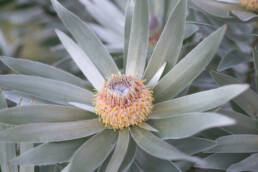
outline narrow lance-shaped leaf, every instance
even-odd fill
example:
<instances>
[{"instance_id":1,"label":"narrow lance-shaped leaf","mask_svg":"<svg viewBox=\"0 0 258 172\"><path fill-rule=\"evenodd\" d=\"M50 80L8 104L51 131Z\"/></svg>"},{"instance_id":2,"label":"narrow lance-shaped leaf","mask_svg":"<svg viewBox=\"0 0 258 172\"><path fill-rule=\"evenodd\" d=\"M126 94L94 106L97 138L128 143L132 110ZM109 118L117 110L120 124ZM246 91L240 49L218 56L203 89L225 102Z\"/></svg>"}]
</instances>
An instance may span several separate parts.
<instances>
[{"instance_id":1,"label":"narrow lance-shaped leaf","mask_svg":"<svg viewBox=\"0 0 258 172\"><path fill-rule=\"evenodd\" d=\"M88 104L92 103L93 94L92 92L77 86L67 83L60 81L33 76L10 74L12 75L0 75L0 87L6 89L17 90L36 97L45 100L61 104L67 104L72 101L77 102Z\"/></svg>"},{"instance_id":2,"label":"narrow lance-shaped leaf","mask_svg":"<svg viewBox=\"0 0 258 172\"><path fill-rule=\"evenodd\" d=\"M134 1L130 0L127 0L126 9L126 13L125 11L126 17L125 21L124 36L124 67L126 67L127 58L129 42L131 30L131 26L133 13L134 5Z\"/></svg>"},{"instance_id":3,"label":"narrow lance-shaped leaf","mask_svg":"<svg viewBox=\"0 0 258 172\"><path fill-rule=\"evenodd\" d=\"M25 152L18 157L17 157L9 162L13 164L18 164L27 166L32 165L41 165L39 166L46 165L52 165L52 164L68 162L70 161L70 159L74 153L87 139L78 139L80 140L75 140L63 142L49 143L43 144L36 147L30 150Z\"/></svg>"},{"instance_id":4,"label":"narrow lance-shaped leaf","mask_svg":"<svg viewBox=\"0 0 258 172\"><path fill-rule=\"evenodd\" d=\"M160 80L158 84L154 89L154 97L160 101L175 97L187 87L205 68L209 63L215 54L222 40L226 30L226 26L223 26L209 36L205 39L196 47L189 53L173 68Z\"/></svg>"},{"instance_id":5,"label":"narrow lance-shaped leaf","mask_svg":"<svg viewBox=\"0 0 258 172\"><path fill-rule=\"evenodd\" d=\"M14 90L4 90L3 93L4 97L10 101L18 105L18 104L22 104L22 106L27 105L44 104L51 104L51 101L44 100L34 96L32 96L23 92L18 91Z\"/></svg>"},{"instance_id":6,"label":"narrow lance-shaped leaf","mask_svg":"<svg viewBox=\"0 0 258 172\"><path fill-rule=\"evenodd\" d=\"M139 149L137 152L136 157L136 161L139 166L143 171L150 172L159 172L157 171L166 172L181 172L171 161L159 159L150 155L149 155L143 151Z\"/></svg>"},{"instance_id":7,"label":"narrow lance-shaped leaf","mask_svg":"<svg viewBox=\"0 0 258 172\"><path fill-rule=\"evenodd\" d=\"M109 162L106 169L106 172L111 172L118 171L122 163L127 152L128 146L129 146L130 136L128 128L120 131L119 130L119 134L115 149Z\"/></svg>"},{"instance_id":8,"label":"narrow lance-shaped leaf","mask_svg":"<svg viewBox=\"0 0 258 172\"><path fill-rule=\"evenodd\" d=\"M132 21L128 49L127 59L126 70L126 74L136 76L140 78L142 77L144 71L147 55L148 48L149 30L149 21L148 16L149 18L148 0L136 0L135 5Z\"/></svg>"},{"instance_id":9,"label":"narrow lance-shaped leaf","mask_svg":"<svg viewBox=\"0 0 258 172\"><path fill-rule=\"evenodd\" d=\"M256 81L256 87L258 90L258 48L255 48L253 51L253 55L255 67L255 71Z\"/></svg>"},{"instance_id":10,"label":"narrow lance-shaped leaf","mask_svg":"<svg viewBox=\"0 0 258 172\"><path fill-rule=\"evenodd\" d=\"M0 87L0 109L8 108L7 107L7 103L2 93L2 89Z\"/></svg>"},{"instance_id":11,"label":"narrow lance-shaped leaf","mask_svg":"<svg viewBox=\"0 0 258 172\"><path fill-rule=\"evenodd\" d=\"M2 132L0 132L0 141L3 142L23 142L42 143L62 141L71 140L86 137L92 135L101 131L104 130L104 126L96 119L92 119L94 120L85 120L72 122L54 123L36 123L30 124L20 125L16 127L8 129Z\"/></svg>"},{"instance_id":12,"label":"narrow lance-shaped leaf","mask_svg":"<svg viewBox=\"0 0 258 172\"><path fill-rule=\"evenodd\" d=\"M258 138L258 135L251 135L245 134L242 134L238 135L234 135L224 136L217 139L216 140L217 145L213 148L207 151L207 152L218 153L247 153L258 152L258 146L257 142Z\"/></svg>"},{"instance_id":13,"label":"narrow lance-shaped leaf","mask_svg":"<svg viewBox=\"0 0 258 172\"><path fill-rule=\"evenodd\" d=\"M138 128L139 127L146 130L154 132L158 132L158 130L153 127L146 122L144 122L140 124L139 124Z\"/></svg>"},{"instance_id":14,"label":"narrow lance-shaped leaf","mask_svg":"<svg viewBox=\"0 0 258 172\"><path fill-rule=\"evenodd\" d=\"M10 164L7 162L16 156L16 148L15 144L11 143L0 143L0 157L1 171L4 172L18 172L18 170L17 166ZM2 94L1 88L0 90L0 109L7 108L7 104ZM0 124L0 132L4 131L7 127L3 125Z\"/></svg>"},{"instance_id":15,"label":"narrow lance-shaped leaf","mask_svg":"<svg viewBox=\"0 0 258 172\"><path fill-rule=\"evenodd\" d=\"M34 146L33 143L21 143L20 146L20 154L22 154L27 151L31 149L33 149ZM34 172L34 167L33 165L29 166L25 166L21 165L19 171L20 172Z\"/></svg>"},{"instance_id":16,"label":"narrow lance-shaped leaf","mask_svg":"<svg viewBox=\"0 0 258 172\"><path fill-rule=\"evenodd\" d=\"M111 152L112 151L116 141L117 137L117 133L111 130L104 130L104 131L92 137L79 148L75 153L72 158L69 170L69 172L91 172L98 168L105 160Z\"/></svg>"},{"instance_id":17,"label":"narrow lance-shaped leaf","mask_svg":"<svg viewBox=\"0 0 258 172\"><path fill-rule=\"evenodd\" d=\"M149 87L153 89L158 83L165 69L167 62L165 62L154 75L150 80L147 85Z\"/></svg>"},{"instance_id":18,"label":"narrow lance-shaped leaf","mask_svg":"<svg viewBox=\"0 0 258 172\"><path fill-rule=\"evenodd\" d=\"M200 28L196 25L192 24L187 24L185 25L184 36L184 40L189 38L195 34L199 29Z\"/></svg>"},{"instance_id":19,"label":"narrow lance-shaped leaf","mask_svg":"<svg viewBox=\"0 0 258 172\"><path fill-rule=\"evenodd\" d=\"M165 72L166 74L177 62L182 47L184 35L184 30L186 17L187 1L188 0L180 0L171 10L171 12L169 18L159 39L155 47L144 76L147 80L150 80L162 65L164 62L168 62L166 67Z\"/></svg>"},{"instance_id":20,"label":"narrow lance-shaped leaf","mask_svg":"<svg viewBox=\"0 0 258 172\"><path fill-rule=\"evenodd\" d=\"M183 114L177 115L175 115L169 118L154 120L150 121L149 123L160 132L158 133L157 133L161 138L166 139L175 139L186 138L206 129L217 127L225 126L234 124L234 120L228 117L224 116L220 114L208 112L204 113L198 112L192 112L190 113Z\"/></svg>"},{"instance_id":21,"label":"narrow lance-shaped leaf","mask_svg":"<svg viewBox=\"0 0 258 172\"><path fill-rule=\"evenodd\" d=\"M97 90L100 90L102 87L105 81L105 80L94 64L90 59L83 51L79 46L77 46L75 42L64 33L58 30L56 30L57 35L68 52L80 69L85 76Z\"/></svg>"},{"instance_id":22,"label":"narrow lance-shaped leaf","mask_svg":"<svg viewBox=\"0 0 258 172\"><path fill-rule=\"evenodd\" d=\"M258 94L253 91L252 89L249 89L245 92L236 98L232 100L238 105L251 117L255 118L256 115L257 117L258 108L257 104L258 100ZM211 74L213 78L214 78L219 85L237 84L241 82L230 76L223 74L215 72L212 72Z\"/></svg>"},{"instance_id":23,"label":"narrow lance-shaped leaf","mask_svg":"<svg viewBox=\"0 0 258 172\"><path fill-rule=\"evenodd\" d=\"M105 77L109 77L110 75L118 73L118 69L115 63L110 55L107 51L104 46L94 33L80 18L69 11L65 8L56 0L51 0L52 3L58 15L67 28L72 34L80 46L85 52L88 56L101 72L104 76Z\"/></svg>"},{"instance_id":24,"label":"narrow lance-shaped leaf","mask_svg":"<svg viewBox=\"0 0 258 172\"><path fill-rule=\"evenodd\" d=\"M130 141L129 146L127 150L127 152L122 163L120 167L119 172L127 172L128 170L132 165L134 161L136 152L136 145L132 138L130 136Z\"/></svg>"},{"instance_id":25,"label":"narrow lance-shaped leaf","mask_svg":"<svg viewBox=\"0 0 258 172\"><path fill-rule=\"evenodd\" d=\"M257 153L255 154L254 154L239 162L231 165L227 170L227 172L232 172L249 171L256 171L258 168L258 153Z\"/></svg>"},{"instance_id":26,"label":"narrow lance-shaped leaf","mask_svg":"<svg viewBox=\"0 0 258 172\"><path fill-rule=\"evenodd\" d=\"M143 129L141 129L137 127L133 127L130 131L133 138L139 147L149 154L158 158L168 160L185 160L199 163L200 161L198 158L192 157L185 154L181 152L176 148L154 135L150 132Z\"/></svg>"},{"instance_id":27,"label":"narrow lance-shaped leaf","mask_svg":"<svg viewBox=\"0 0 258 172\"><path fill-rule=\"evenodd\" d=\"M224 130L229 132L232 134L257 134L258 132L258 121L252 119L246 115L230 110L231 111L220 110L219 113L223 113L222 114L231 118L235 120L236 122L236 124L234 125L223 127Z\"/></svg>"},{"instance_id":28,"label":"narrow lance-shaped leaf","mask_svg":"<svg viewBox=\"0 0 258 172\"><path fill-rule=\"evenodd\" d=\"M193 0L192 3L206 12L213 15L214 16L226 19L232 19L233 17L234 16L230 15L231 10L238 8L240 8L239 7L233 4L223 3L217 1L211 0Z\"/></svg>"},{"instance_id":29,"label":"narrow lance-shaped leaf","mask_svg":"<svg viewBox=\"0 0 258 172\"><path fill-rule=\"evenodd\" d=\"M16 72L20 74L28 75L32 75L44 77L56 80L58 80L66 82L83 87L87 86L87 83L83 80L67 72L49 65L37 62L24 59L18 59L10 57L3 57L2 56L1 61L9 67Z\"/></svg>"},{"instance_id":30,"label":"narrow lance-shaped leaf","mask_svg":"<svg viewBox=\"0 0 258 172\"><path fill-rule=\"evenodd\" d=\"M95 112L94 109L94 107L90 105L83 104L75 102L69 102L69 104L84 110L87 111L91 112Z\"/></svg>"},{"instance_id":31,"label":"narrow lance-shaped leaf","mask_svg":"<svg viewBox=\"0 0 258 172\"><path fill-rule=\"evenodd\" d=\"M123 28L124 24L123 21L125 20L124 17L124 16L120 9L111 1L107 1L91 0L80 0L82 4L84 4L87 10L94 19L103 26L114 32L119 35L122 36L123 32Z\"/></svg>"},{"instance_id":32,"label":"narrow lance-shaped leaf","mask_svg":"<svg viewBox=\"0 0 258 172\"><path fill-rule=\"evenodd\" d=\"M189 154L189 155L193 155L199 153L200 153L213 147L216 146L216 142L212 140L202 138L198 137L190 137L183 139L179 139L167 140L167 142L173 145L183 152Z\"/></svg>"},{"instance_id":33,"label":"narrow lance-shaped leaf","mask_svg":"<svg viewBox=\"0 0 258 172\"><path fill-rule=\"evenodd\" d=\"M151 119L157 119L170 117L176 114L182 113L207 111L213 109L222 105L226 103L233 98L239 95L248 89L248 85L245 85L236 84L232 85L225 86L218 88L189 95L166 101L155 104L154 107L152 114L150 116Z\"/></svg>"},{"instance_id":34,"label":"narrow lance-shaped leaf","mask_svg":"<svg viewBox=\"0 0 258 172\"><path fill-rule=\"evenodd\" d=\"M44 122L63 122L76 121L86 119L91 119L96 117L96 115L80 109L67 106L51 105L29 105L27 106L21 106L5 109L0 111L0 121L3 123L18 125L21 124L33 123Z\"/></svg>"},{"instance_id":35,"label":"narrow lance-shaped leaf","mask_svg":"<svg viewBox=\"0 0 258 172\"><path fill-rule=\"evenodd\" d=\"M223 153L216 153L211 155L210 155L205 158L204 159L205 163L201 165L195 165L195 167L205 169L225 170L231 165L231 164L236 163L242 160L248 156L250 154L245 153L241 154Z\"/></svg>"}]
</instances>

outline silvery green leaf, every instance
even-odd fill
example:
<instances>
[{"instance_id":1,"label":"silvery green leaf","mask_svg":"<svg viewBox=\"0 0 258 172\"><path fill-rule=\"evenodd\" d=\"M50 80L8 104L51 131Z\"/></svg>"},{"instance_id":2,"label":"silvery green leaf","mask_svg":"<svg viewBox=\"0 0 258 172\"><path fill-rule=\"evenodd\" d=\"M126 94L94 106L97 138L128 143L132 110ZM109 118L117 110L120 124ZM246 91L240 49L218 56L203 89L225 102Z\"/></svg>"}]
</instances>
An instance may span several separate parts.
<instances>
[{"instance_id":1,"label":"silvery green leaf","mask_svg":"<svg viewBox=\"0 0 258 172\"><path fill-rule=\"evenodd\" d=\"M217 153L210 155L204 158L205 163L204 163L200 165L196 165L194 166L198 168L207 169L226 170L231 164L236 163L242 160L248 156L248 154L240 154L220 153Z\"/></svg>"},{"instance_id":2,"label":"silvery green leaf","mask_svg":"<svg viewBox=\"0 0 258 172\"><path fill-rule=\"evenodd\" d=\"M258 168L258 153L254 154L239 162L231 165L227 170L227 172L234 172L247 171L251 171L255 172Z\"/></svg>"},{"instance_id":3,"label":"silvery green leaf","mask_svg":"<svg viewBox=\"0 0 258 172\"><path fill-rule=\"evenodd\" d=\"M175 5L171 11L169 18L161 35L153 51L153 53L146 69L144 77L148 80L150 80L162 65L166 62L167 62L166 68L165 71L166 73L177 63L182 46L184 35L184 31L187 5L187 1L185 0L181 0Z\"/></svg>"},{"instance_id":4,"label":"silvery green leaf","mask_svg":"<svg viewBox=\"0 0 258 172\"><path fill-rule=\"evenodd\" d=\"M61 104L67 104L72 101L87 104L91 104L92 102L93 94L92 92L77 86L67 83L60 81L33 76L10 74L12 75L0 75L0 87L6 89L17 90L44 100L53 102Z\"/></svg>"},{"instance_id":5,"label":"silvery green leaf","mask_svg":"<svg viewBox=\"0 0 258 172\"><path fill-rule=\"evenodd\" d=\"M94 107L86 104L83 104L75 102L69 102L69 104L84 110L91 112L95 112L94 109Z\"/></svg>"},{"instance_id":6,"label":"silvery green leaf","mask_svg":"<svg viewBox=\"0 0 258 172\"><path fill-rule=\"evenodd\" d=\"M217 139L216 140L217 145L213 148L209 149L207 152L212 153L249 153L258 152L258 146L257 142L258 138L258 135L244 134L239 134L237 135L230 135L221 137Z\"/></svg>"},{"instance_id":7,"label":"silvery green leaf","mask_svg":"<svg viewBox=\"0 0 258 172\"><path fill-rule=\"evenodd\" d=\"M64 168L63 168L61 172L69 172L70 168L70 164L69 164Z\"/></svg>"},{"instance_id":8,"label":"silvery green leaf","mask_svg":"<svg viewBox=\"0 0 258 172\"><path fill-rule=\"evenodd\" d=\"M9 143L0 143L0 157L1 171L4 172L18 172L18 170L17 166L9 164L8 161L15 157L16 155L16 148L15 144ZM0 91L0 109L2 109L7 108L7 104L1 92L1 88ZM8 126L0 125L0 132L5 130L7 127Z\"/></svg>"},{"instance_id":9,"label":"silvery green leaf","mask_svg":"<svg viewBox=\"0 0 258 172\"><path fill-rule=\"evenodd\" d=\"M32 149L25 152L19 156L11 160L10 163L14 164L25 165L23 166L37 165L41 165L39 166L46 165L50 165L60 163L69 162L71 157L74 153L86 140L87 139L78 139L80 140L75 140L63 142L58 142L42 144Z\"/></svg>"},{"instance_id":10,"label":"silvery green leaf","mask_svg":"<svg viewBox=\"0 0 258 172\"><path fill-rule=\"evenodd\" d=\"M240 0L217 0L218 2L222 2L235 4L239 4L240 2Z\"/></svg>"},{"instance_id":11,"label":"silvery green leaf","mask_svg":"<svg viewBox=\"0 0 258 172\"><path fill-rule=\"evenodd\" d=\"M194 35L199 29L199 27L193 24L186 24L185 26L184 35L184 39L187 39Z\"/></svg>"},{"instance_id":12,"label":"silvery green leaf","mask_svg":"<svg viewBox=\"0 0 258 172\"><path fill-rule=\"evenodd\" d=\"M150 132L146 130L138 128L139 127L132 127L130 131L132 136L134 140L140 148L149 154L153 156L161 159L170 160L185 160L193 162L199 162L201 161L197 158L189 156L183 153L173 146L162 140L158 137L154 135Z\"/></svg>"},{"instance_id":13,"label":"silvery green leaf","mask_svg":"<svg viewBox=\"0 0 258 172\"><path fill-rule=\"evenodd\" d=\"M111 155L109 155L106 159L100 166L96 171L97 172L105 172L106 170L106 168L111 158Z\"/></svg>"},{"instance_id":14,"label":"silvery green leaf","mask_svg":"<svg viewBox=\"0 0 258 172\"><path fill-rule=\"evenodd\" d=\"M195 154L200 153L215 146L217 144L212 140L206 139L198 137L190 137L188 138L176 140L168 140L166 141L176 147L183 152L191 155Z\"/></svg>"},{"instance_id":15,"label":"silvery green leaf","mask_svg":"<svg viewBox=\"0 0 258 172\"><path fill-rule=\"evenodd\" d=\"M131 167L128 171L129 172L142 172L142 168L141 170L140 167L134 162Z\"/></svg>"},{"instance_id":16,"label":"silvery green leaf","mask_svg":"<svg viewBox=\"0 0 258 172\"><path fill-rule=\"evenodd\" d=\"M34 96L29 95L25 93L13 90L4 90L3 93L4 97L10 101L17 104L18 106L18 104L23 106L26 105L43 104L51 104L50 102L37 98Z\"/></svg>"},{"instance_id":17,"label":"silvery green leaf","mask_svg":"<svg viewBox=\"0 0 258 172\"><path fill-rule=\"evenodd\" d=\"M92 137L81 146L74 154L71 160L69 171L70 172L91 172L97 169L105 160L111 152L113 150L115 143L117 139L117 133L112 130L104 130L104 131Z\"/></svg>"},{"instance_id":18,"label":"silvery green leaf","mask_svg":"<svg viewBox=\"0 0 258 172\"><path fill-rule=\"evenodd\" d=\"M33 149L34 146L33 143L21 143L20 146L20 154L22 154L27 151L31 149ZM34 167L33 165L27 166L20 165L20 167L19 172L34 172Z\"/></svg>"},{"instance_id":19,"label":"silvery green leaf","mask_svg":"<svg viewBox=\"0 0 258 172\"><path fill-rule=\"evenodd\" d=\"M233 10L231 11L232 15L236 16L237 18L244 22L247 22L252 20L256 20L258 17L258 15L256 13L245 10L239 9L235 9L237 10Z\"/></svg>"},{"instance_id":20,"label":"silvery green leaf","mask_svg":"<svg viewBox=\"0 0 258 172\"><path fill-rule=\"evenodd\" d=\"M150 115L150 119L157 119L171 117L176 114L180 113L197 112L201 112L210 110L220 106L226 103L233 98L234 98L242 93L246 90L248 89L248 85L245 85L236 84L232 85L225 86L218 88L189 95L170 100L158 103L154 105L154 108L152 114Z\"/></svg>"},{"instance_id":21,"label":"silvery green leaf","mask_svg":"<svg viewBox=\"0 0 258 172\"><path fill-rule=\"evenodd\" d=\"M124 8L126 8L126 4L128 0L124 1L118 0L113 0L117 5L123 12L127 9Z\"/></svg>"},{"instance_id":22,"label":"silvery green leaf","mask_svg":"<svg viewBox=\"0 0 258 172\"><path fill-rule=\"evenodd\" d=\"M139 127L146 130L154 132L158 132L159 131L147 123L145 122L142 123L137 126Z\"/></svg>"},{"instance_id":23,"label":"silvery green leaf","mask_svg":"<svg viewBox=\"0 0 258 172\"><path fill-rule=\"evenodd\" d=\"M149 1L150 5L150 10L151 16L154 16L159 19L163 19L165 18L164 14L165 15L166 6L164 5L166 5L166 1Z\"/></svg>"},{"instance_id":24,"label":"silvery green leaf","mask_svg":"<svg viewBox=\"0 0 258 172\"><path fill-rule=\"evenodd\" d=\"M257 117L258 108L257 104L258 100L258 94L255 93L252 89L248 89L247 91L236 98L232 100L239 106L251 117L255 118L256 115ZM215 72L211 72L211 74L212 76L219 85L237 84L241 83L241 82L230 76L220 73Z\"/></svg>"},{"instance_id":25,"label":"silvery green leaf","mask_svg":"<svg viewBox=\"0 0 258 172\"><path fill-rule=\"evenodd\" d=\"M4 56L4 57L1 58L1 61L9 67L16 72L20 74L28 75L32 75L44 77L56 80L58 80L70 83L81 87L85 87L87 85L85 81L67 72L49 65L37 62L24 59L18 59Z\"/></svg>"},{"instance_id":26,"label":"silvery green leaf","mask_svg":"<svg viewBox=\"0 0 258 172\"><path fill-rule=\"evenodd\" d=\"M11 46L7 43L6 39L2 30L0 28L0 49L3 54L8 55L12 54L12 50L13 51Z\"/></svg>"},{"instance_id":27,"label":"silvery green leaf","mask_svg":"<svg viewBox=\"0 0 258 172\"><path fill-rule=\"evenodd\" d=\"M104 77L109 77L110 75L118 73L118 69L114 61L101 42L97 37L93 31L77 16L72 13L65 8L56 0L52 0L52 3L58 15L67 28L72 34L78 43L80 47L84 50L87 55L97 67L100 71Z\"/></svg>"},{"instance_id":28,"label":"silvery green leaf","mask_svg":"<svg viewBox=\"0 0 258 172\"><path fill-rule=\"evenodd\" d=\"M48 123L37 123L20 125L16 127L12 128L9 128L1 132L0 133L0 141L3 142L21 142L44 143L51 142L64 141L71 140L86 137L95 134L104 130L104 126L97 120L99 119L94 119L90 120L85 120L68 122L52 123L54 122Z\"/></svg>"},{"instance_id":29,"label":"silvery green leaf","mask_svg":"<svg viewBox=\"0 0 258 172\"><path fill-rule=\"evenodd\" d=\"M193 165L193 163L185 161L177 161L179 162L175 162L174 165L183 172L187 172L186 171L191 169Z\"/></svg>"},{"instance_id":30,"label":"silvery green leaf","mask_svg":"<svg viewBox=\"0 0 258 172\"><path fill-rule=\"evenodd\" d=\"M134 1L132 0L127 0L125 15L126 15L124 31L124 67L126 66L128 50L130 36L131 30L132 19L133 15L134 5Z\"/></svg>"},{"instance_id":31,"label":"silvery green leaf","mask_svg":"<svg viewBox=\"0 0 258 172\"><path fill-rule=\"evenodd\" d=\"M223 26L203 40L203 41L189 53L173 68L160 80L158 84L154 89L154 97L160 101L168 99L177 96L181 92L188 86L189 86L194 79L198 77L201 72L202 72L212 59L217 51L222 40L226 30L226 26Z\"/></svg>"},{"instance_id":32,"label":"silvery green leaf","mask_svg":"<svg viewBox=\"0 0 258 172\"><path fill-rule=\"evenodd\" d=\"M100 90L102 87L105 81L105 79L98 70L94 64L84 51L70 38L64 33L58 30L56 30L56 32L60 40L74 61L80 69L85 76L97 90Z\"/></svg>"},{"instance_id":33,"label":"silvery green leaf","mask_svg":"<svg viewBox=\"0 0 258 172\"><path fill-rule=\"evenodd\" d=\"M235 120L236 122L236 124L231 126L223 127L223 129L233 134L257 134L258 132L258 122L245 115L234 111L230 111L220 110L219 113L223 113L222 114L231 118Z\"/></svg>"},{"instance_id":34,"label":"silvery green leaf","mask_svg":"<svg viewBox=\"0 0 258 172\"><path fill-rule=\"evenodd\" d=\"M96 33L101 39L102 41L107 43L106 47L107 47L110 53L113 51L110 51L113 46L114 49L116 44L116 48L121 51L116 51L120 53L123 48L123 43L122 45L123 39L122 35L120 35L113 31L107 28L105 28L101 26L96 24L92 24L90 23L89 25Z\"/></svg>"},{"instance_id":35,"label":"silvery green leaf","mask_svg":"<svg viewBox=\"0 0 258 172\"><path fill-rule=\"evenodd\" d=\"M148 154L141 150L137 150L136 161L138 165L143 171L150 172L159 172L157 171L164 172L181 172L181 170L176 167L173 163L167 160L163 160L152 156Z\"/></svg>"},{"instance_id":36,"label":"silvery green leaf","mask_svg":"<svg viewBox=\"0 0 258 172\"><path fill-rule=\"evenodd\" d=\"M130 136L130 140L128 149L123 161L120 167L119 172L127 172L128 170L132 165L135 159L136 147L136 145L132 138Z\"/></svg>"},{"instance_id":37,"label":"silvery green leaf","mask_svg":"<svg viewBox=\"0 0 258 172\"><path fill-rule=\"evenodd\" d=\"M2 123L13 124L15 125L31 123L50 122L65 122L83 120L88 119L92 119L97 117L96 115L80 109L67 106L51 105L28 105L26 106L19 106L6 109L0 110L0 120Z\"/></svg>"},{"instance_id":38,"label":"silvery green leaf","mask_svg":"<svg viewBox=\"0 0 258 172\"><path fill-rule=\"evenodd\" d=\"M237 65L244 63L250 62L251 60L251 58L245 53L240 52L242 51L236 50L234 51L233 51L228 54L221 60L217 69L219 71L223 71L231 68L236 66Z\"/></svg>"},{"instance_id":39,"label":"silvery green leaf","mask_svg":"<svg viewBox=\"0 0 258 172\"><path fill-rule=\"evenodd\" d=\"M164 71L167 64L167 62L164 62L164 63L158 70L154 75L149 81L147 85L149 87L153 89L158 83L158 82L160 79Z\"/></svg>"},{"instance_id":40,"label":"silvery green leaf","mask_svg":"<svg viewBox=\"0 0 258 172\"><path fill-rule=\"evenodd\" d=\"M136 76L140 78L142 77L144 71L147 55L148 48L149 32L149 7L148 0L136 0L133 14L132 19L128 49L126 68L126 74Z\"/></svg>"},{"instance_id":41,"label":"silvery green leaf","mask_svg":"<svg viewBox=\"0 0 258 172\"><path fill-rule=\"evenodd\" d=\"M118 171L126 155L129 144L130 138L129 130L128 129L124 129L124 130L119 131L119 134L115 149L109 162L105 171L107 172L111 172Z\"/></svg>"},{"instance_id":42,"label":"silvery green leaf","mask_svg":"<svg viewBox=\"0 0 258 172\"><path fill-rule=\"evenodd\" d=\"M188 113L182 114L171 116L173 117L163 119L151 120L149 123L160 132L156 133L163 139L179 139L189 137L200 132L201 131L211 128L225 126L234 124L235 122L234 120L228 117L224 116L220 114L209 112L204 113L200 112L192 112Z\"/></svg>"},{"instance_id":43,"label":"silvery green leaf","mask_svg":"<svg viewBox=\"0 0 258 172\"><path fill-rule=\"evenodd\" d=\"M108 0L109 1L90 0L80 0L81 3L84 4L84 5L89 13L90 13L92 17L102 25L110 29L116 33L122 36L124 23L125 18L123 14L116 5L112 2Z\"/></svg>"},{"instance_id":44,"label":"silvery green leaf","mask_svg":"<svg viewBox=\"0 0 258 172\"><path fill-rule=\"evenodd\" d=\"M256 48L254 48L253 52L253 56L255 68L255 73L256 85L257 90L258 88L258 49Z\"/></svg>"},{"instance_id":45,"label":"silvery green leaf","mask_svg":"<svg viewBox=\"0 0 258 172\"><path fill-rule=\"evenodd\" d=\"M2 89L0 89L0 109L8 108L7 107L7 103L2 93Z\"/></svg>"},{"instance_id":46,"label":"silvery green leaf","mask_svg":"<svg viewBox=\"0 0 258 172\"><path fill-rule=\"evenodd\" d=\"M230 19L234 18L231 14L230 16L231 11L237 9L241 9L241 7L234 4L228 4L219 2L215 0L192 0L193 3L198 7L209 14L213 15L214 16L226 19Z\"/></svg>"}]
</instances>

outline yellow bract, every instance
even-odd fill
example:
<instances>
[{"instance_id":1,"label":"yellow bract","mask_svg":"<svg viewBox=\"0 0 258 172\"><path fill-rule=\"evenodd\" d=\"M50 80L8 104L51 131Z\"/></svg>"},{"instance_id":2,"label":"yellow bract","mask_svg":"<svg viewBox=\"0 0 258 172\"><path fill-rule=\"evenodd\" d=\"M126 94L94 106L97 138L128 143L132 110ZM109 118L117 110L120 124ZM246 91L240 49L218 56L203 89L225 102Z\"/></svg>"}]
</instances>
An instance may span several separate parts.
<instances>
[{"instance_id":1,"label":"yellow bract","mask_svg":"<svg viewBox=\"0 0 258 172\"><path fill-rule=\"evenodd\" d=\"M240 0L241 5L247 9L248 10L258 12L258 0Z\"/></svg>"},{"instance_id":2,"label":"yellow bract","mask_svg":"<svg viewBox=\"0 0 258 172\"><path fill-rule=\"evenodd\" d=\"M99 115L101 120L107 128L118 129L122 129L133 125L137 125L141 123L146 120L151 111L153 106L152 104L153 100L152 95L152 91L145 86L142 81L135 77L124 75L118 74L120 75L112 75L105 83L102 89L96 94L95 107L95 112Z\"/></svg>"}]
</instances>

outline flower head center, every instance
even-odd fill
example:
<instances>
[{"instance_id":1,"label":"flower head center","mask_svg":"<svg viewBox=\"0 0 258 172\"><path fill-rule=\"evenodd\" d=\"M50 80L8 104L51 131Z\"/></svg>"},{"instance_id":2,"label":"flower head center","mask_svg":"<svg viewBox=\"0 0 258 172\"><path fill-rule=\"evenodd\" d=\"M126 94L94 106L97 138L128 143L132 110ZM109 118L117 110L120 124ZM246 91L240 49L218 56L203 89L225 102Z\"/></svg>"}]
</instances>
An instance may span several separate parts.
<instances>
[{"instance_id":1,"label":"flower head center","mask_svg":"<svg viewBox=\"0 0 258 172\"><path fill-rule=\"evenodd\" d=\"M97 93L96 98L95 112L99 115L101 120L107 128L120 129L131 126L132 125L136 125L146 120L152 109L152 103L153 99L152 97L152 93L143 83L143 82L135 77L124 75L112 75L105 83L102 89Z\"/></svg>"},{"instance_id":2,"label":"flower head center","mask_svg":"<svg viewBox=\"0 0 258 172\"><path fill-rule=\"evenodd\" d=\"M114 92L115 92L123 96L127 95L129 90L129 87L128 86L121 83L118 83L114 85L113 88Z\"/></svg>"}]
</instances>

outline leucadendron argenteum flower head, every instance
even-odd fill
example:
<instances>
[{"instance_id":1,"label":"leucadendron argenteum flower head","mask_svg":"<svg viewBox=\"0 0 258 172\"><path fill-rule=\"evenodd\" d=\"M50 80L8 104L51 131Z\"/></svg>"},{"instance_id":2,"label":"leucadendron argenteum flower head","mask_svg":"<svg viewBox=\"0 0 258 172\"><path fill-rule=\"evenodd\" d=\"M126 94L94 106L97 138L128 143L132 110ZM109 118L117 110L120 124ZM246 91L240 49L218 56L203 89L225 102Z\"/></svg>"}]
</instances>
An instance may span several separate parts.
<instances>
[{"instance_id":1,"label":"leucadendron argenteum flower head","mask_svg":"<svg viewBox=\"0 0 258 172\"><path fill-rule=\"evenodd\" d=\"M0 111L0 121L15 126L0 132L0 142L29 142L42 144L10 161L10 163L24 165L47 165L59 163L69 163L63 171L76 172L93 171L97 169L110 172L127 171L131 168L139 168L145 171L149 168L158 170L165 168L171 171L178 169L173 162L182 160L197 163L203 163L199 158L191 155L198 153L214 145L213 141L195 137L190 137L208 128L225 126L234 124L234 120L221 114L210 111L242 93L246 90L249 86L237 84L180 97L179 96L204 69L208 65L218 48L226 30L226 26L221 27L209 36L178 62L179 56L183 41L185 21L187 8L187 0L180 0L171 11L168 21L149 60L147 62L148 32L148 0L136 0L132 18L128 17L126 28L131 28L124 52L124 60L126 61L125 72L120 71L106 50L101 42L85 23L55 0L52 0L53 6L60 18L73 36L77 43L60 30L56 31L61 42L87 79L92 85L77 77L59 69L41 63L7 57L2 57L0 60L19 74L0 75L0 87L4 89L5 97L15 101L17 96L22 96L23 100L32 97L34 105L22 106L6 109ZM193 141L197 143L188 145Z\"/></svg>"}]
</instances>

